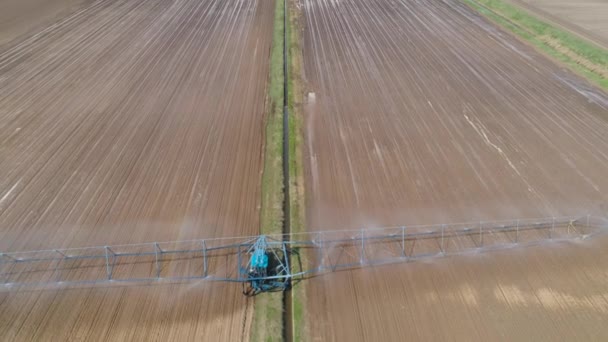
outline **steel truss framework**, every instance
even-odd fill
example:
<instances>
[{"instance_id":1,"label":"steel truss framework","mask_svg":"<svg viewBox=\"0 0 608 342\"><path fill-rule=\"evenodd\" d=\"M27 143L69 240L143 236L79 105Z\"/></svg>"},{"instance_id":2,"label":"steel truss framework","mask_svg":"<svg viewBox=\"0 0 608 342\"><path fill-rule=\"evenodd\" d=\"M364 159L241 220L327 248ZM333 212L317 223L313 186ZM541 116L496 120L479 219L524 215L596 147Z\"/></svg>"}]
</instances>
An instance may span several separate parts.
<instances>
[{"instance_id":1,"label":"steel truss framework","mask_svg":"<svg viewBox=\"0 0 608 342\"><path fill-rule=\"evenodd\" d=\"M9 288L31 285L69 285L106 283L110 282L207 280L244 283L254 280L297 280L318 274L337 270L489 250L564 240L583 239L608 230L606 219L589 216L583 216L450 224L377 228L354 230L324 231L287 235L264 236L268 253L290 256L291 263L278 274L252 279L248 274L249 264L253 247L261 236L150 243L4 253L0 254L0 283Z\"/></svg>"}]
</instances>

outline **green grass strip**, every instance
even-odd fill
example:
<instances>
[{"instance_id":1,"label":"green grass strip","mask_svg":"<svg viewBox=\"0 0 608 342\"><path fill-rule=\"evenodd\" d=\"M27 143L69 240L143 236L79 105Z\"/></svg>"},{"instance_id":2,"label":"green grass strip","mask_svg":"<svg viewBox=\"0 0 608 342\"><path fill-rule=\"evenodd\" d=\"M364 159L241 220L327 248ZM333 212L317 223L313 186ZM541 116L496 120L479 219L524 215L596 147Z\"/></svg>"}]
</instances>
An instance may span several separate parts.
<instances>
[{"instance_id":1,"label":"green grass strip","mask_svg":"<svg viewBox=\"0 0 608 342\"><path fill-rule=\"evenodd\" d=\"M288 82L289 90L288 107L290 115L289 130L289 141L290 203L290 225L292 233L300 233L305 231L305 207L303 153L302 147L304 143L303 127L304 123L301 102L303 98L302 69L302 60L299 30L299 11L293 2L289 2L287 35L288 57ZM305 303L306 299L306 280L295 285L292 290L292 309L293 341L302 341L306 339ZM303 264L306 264L306 255L300 250L300 258Z\"/></svg>"},{"instance_id":2,"label":"green grass strip","mask_svg":"<svg viewBox=\"0 0 608 342\"><path fill-rule=\"evenodd\" d=\"M501 26L509 30L549 55L562 62L571 69L608 91L608 80L605 76L608 71L608 51L585 40L567 31L561 29L541 20L522 9L502 0L462 0L476 11L492 20ZM554 43L549 45L548 38ZM557 49L556 44L560 45Z\"/></svg>"},{"instance_id":3,"label":"green grass strip","mask_svg":"<svg viewBox=\"0 0 608 342\"><path fill-rule=\"evenodd\" d=\"M261 228L261 234L281 234L283 214L282 209L283 196L282 153L282 141L283 137L282 126L283 84L283 48L284 4L282 0L275 0L274 22L267 95L265 136L263 173L262 177L260 222ZM267 293L254 297L254 316L251 331L251 341L282 341L282 317L282 293L277 293Z\"/></svg>"}]
</instances>

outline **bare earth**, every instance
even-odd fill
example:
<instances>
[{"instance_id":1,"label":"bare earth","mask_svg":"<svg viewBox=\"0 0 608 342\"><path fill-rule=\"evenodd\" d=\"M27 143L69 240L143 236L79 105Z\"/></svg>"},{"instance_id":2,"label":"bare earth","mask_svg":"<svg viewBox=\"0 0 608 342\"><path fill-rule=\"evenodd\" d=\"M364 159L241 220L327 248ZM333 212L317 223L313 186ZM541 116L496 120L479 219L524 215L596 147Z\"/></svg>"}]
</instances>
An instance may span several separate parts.
<instances>
[{"instance_id":1,"label":"bare earth","mask_svg":"<svg viewBox=\"0 0 608 342\"><path fill-rule=\"evenodd\" d=\"M24 39L0 55L0 238L0 251L5 251L178 240L211 237L251 235L258 232L265 90L274 10L272 1L238 0L133 0L127 1L101 0L67 17L38 34ZM238 286L191 284L87 288L62 291L0 292L0 340L238 340L248 335L252 304L244 299Z\"/></svg>"},{"instance_id":2,"label":"bare earth","mask_svg":"<svg viewBox=\"0 0 608 342\"><path fill-rule=\"evenodd\" d=\"M460 222L588 213L605 214L608 204L608 96L498 29L457 1L301 0L304 17L304 71L310 93L305 104L307 149L308 223L317 230L425 223ZM603 323L607 318L608 287L602 284L608 273L608 260L601 247L603 240L590 245L531 248L512 258L502 253L477 260L462 259L349 272L320 277L307 283L309 330L312 340L427 340L500 339L549 340L575 338L606 339L608 332ZM525 299L505 300L494 293L501 290L518 292ZM554 310L545 301L583 301L588 304L565 304Z\"/></svg>"},{"instance_id":3,"label":"bare earth","mask_svg":"<svg viewBox=\"0 0 608 342\"><path fill-rule=\"evenodd\" d=\"M588 39L597 44L608 48L608 0L579 0L575 1L561 0L509 0L529 10L534 14L572 31L577 34Z\"/></svg>"},{"instance_id":4,"label":"bare earth","mask_svg":"<svg viewBox=\"0 0 608 342\"><path fill-rule=\"evenodd\" d=\"M82 9L94 0L2 0L0 3L0 52L4 51L6 45L20 37L40 31L57 20L67 15Z\"/></svg>"},{"instance_id":5,"label":"bare earth","mask_svg":"<svg viewBox=\"0 0 608 342\"><path fill-rule=\"evenodd\" d=\"M604 341L608 336L608 330L605 325L608 314L608 265L605 248L608 238L603 237L580 244L555 244L545 247L537 246L363 269L353 272L343 272L317 278L307 298L315 298L309 306L313 318L309 340L318 341L566 341Z\"/></svg>"}]
</instances>

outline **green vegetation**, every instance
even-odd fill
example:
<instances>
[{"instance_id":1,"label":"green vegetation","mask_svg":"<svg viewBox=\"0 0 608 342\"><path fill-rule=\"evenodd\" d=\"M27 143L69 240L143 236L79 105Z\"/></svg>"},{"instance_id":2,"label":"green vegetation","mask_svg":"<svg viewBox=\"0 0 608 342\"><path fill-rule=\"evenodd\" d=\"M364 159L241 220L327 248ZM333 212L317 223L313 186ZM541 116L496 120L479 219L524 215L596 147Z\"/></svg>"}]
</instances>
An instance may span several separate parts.
<instances>
[{"instance_id":1,"label":"green vegetation","mask_svg":"<svg viewBox=\"0 0 608 342\"><path fill-rule=\"evenodd\" d=\"M274 234L282 232L282 219L289 219L292 233L305 232L305 214L303 152L303 119L301 110L302 88L301 72L302 60L298 27L299 11L295 6L288 6L288 25L286 29L286 41L288 49L288 85L289 89L288 108L290 116L289 129L290 214L290 218L283 218L282 203L283 199L282 150L282 141L283 137L282 126L283 82L284 78L283 67L283 48L284 2L279 0L275 4L274 26L270 65L270 73L268 87L266 133L264 156L264 169L262 179L262 195L261 220L262 234ZM255 341L276 341L282 338L282 293L267 293L255 298L254 316L251 338ZM305 292L304 283L300 283L292 289L293 340L299 341L304 339L305 320L304 313ZM302 261L307 256L301 255Z\"/></svg>"},{"instance_id":2,"label":"green vegetation","mask_svg":"<svg viewBox=\"0 0 608 342\"><path fill-rule=\"evenodd\" d=\"M603 88L608 90L608 51L570 33L540 20L521 9L502 0L464 0L465 3L480 13L513 32L549 55L562 62L570 68Z\"/></svg>"},{"instance_id":3,"label":"green vegetation","mask_svg":"<svg viewBox=\"0 0 608 342\"><path fill-rule=\"evenodd\" d=\"M305 208L303 155L302 148L304 139L303 132L303 120L301 102L303 93L301 76L302 60L299 32L299 12L296 6L288 6L287 44L288 48L288 84L289 90L288 106L290 115L289 130L289 140L290 158L289 162L290 182L290 225L292 233L305 232ZM305 282L301 282L292 289L292 305L293 341L300 341L305 339L305 319L304 315L305 291ZM300 251L300 257L304 265L306 255Z\"/></svg>"},{"instance_id":4,"label":"green vegetation","mask_svg":"<svg viewBox=\"0 0 608 342\"><path fill-rule=\"evenodd\" d=\"M282 141L283 137L282 126L283 84L284 77L283 68L283 46L284 4L282 0L276 0L275 9L273 35L266 107L268 111L266 118L264 155L264 164L262 180L262 194L260 218L261 234L281 234L283 214L282 209L283 196L282 155ZM253 325L251 335L253 341L280 341L282 337L282 312L283 308L282 293L269 293L255 297Z\"/></svg>"}]
</instances>

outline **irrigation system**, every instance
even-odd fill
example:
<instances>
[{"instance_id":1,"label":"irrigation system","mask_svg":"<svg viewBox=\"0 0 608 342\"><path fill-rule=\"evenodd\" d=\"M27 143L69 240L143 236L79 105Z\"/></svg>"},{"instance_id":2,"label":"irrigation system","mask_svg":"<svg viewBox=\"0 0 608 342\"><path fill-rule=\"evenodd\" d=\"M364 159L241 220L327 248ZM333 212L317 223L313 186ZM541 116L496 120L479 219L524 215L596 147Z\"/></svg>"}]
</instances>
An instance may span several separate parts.
<instances>
[{"instance_id":1,"label":"irrigation system","mask_svg":"<svg viewBox=\"0 0 608 342\"><path fill-rule=\"evenodd\" d=\"M258 236L103 246L4 253L0 253L0 283L6 287L43 286L198 280L242 283L244 295L253 295L263 292L287 290L296 282L328 272L391 263L406 262L466 253L476 253L497 249L570 240L585 239L608 230L607 220L592 216L535 218L534 219L414 226L405 226L332 231L322 231L284 235L262 235Z\"/></svg>"}]
</instances>

